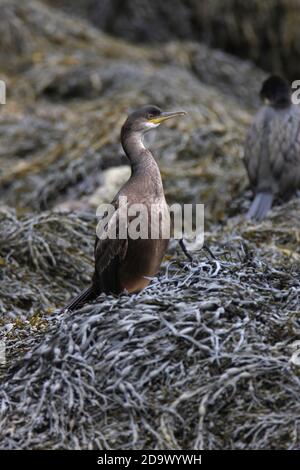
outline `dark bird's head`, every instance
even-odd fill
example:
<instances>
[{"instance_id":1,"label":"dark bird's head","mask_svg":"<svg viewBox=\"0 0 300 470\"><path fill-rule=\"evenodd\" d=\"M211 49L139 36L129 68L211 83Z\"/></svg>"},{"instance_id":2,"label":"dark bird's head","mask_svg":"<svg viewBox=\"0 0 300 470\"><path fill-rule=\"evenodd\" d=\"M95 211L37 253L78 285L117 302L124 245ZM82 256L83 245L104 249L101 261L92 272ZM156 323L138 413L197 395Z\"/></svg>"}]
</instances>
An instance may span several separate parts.
<instances>
[{"instance_id":1,"label":"dark bird's head","mask_svg":"<svg viewBox=\"0 0 300 470\"><path fill-rule=\"evenodd\" d=\"M289 83L285 80L278 76L273 75L263 82L262 87L260 92L260 96L264 103L274 107L283 107L291 105L291 91Z\"/></svg>"},{"instance_id":2,"label":"dark bird's head","mask_svg":"<svg viewBox=\"0 0 300 470\"><path fill-rule=\"evenodd\" d=\"M155 106L148 105L140 108L135 111L129 115L122 128L121 135L122 139L133 133L143 134L150 130L159 126L163 122L171 118L187 114L183 111L169 112L164 112L159 108Z\"/></svg>"}]
</instances>

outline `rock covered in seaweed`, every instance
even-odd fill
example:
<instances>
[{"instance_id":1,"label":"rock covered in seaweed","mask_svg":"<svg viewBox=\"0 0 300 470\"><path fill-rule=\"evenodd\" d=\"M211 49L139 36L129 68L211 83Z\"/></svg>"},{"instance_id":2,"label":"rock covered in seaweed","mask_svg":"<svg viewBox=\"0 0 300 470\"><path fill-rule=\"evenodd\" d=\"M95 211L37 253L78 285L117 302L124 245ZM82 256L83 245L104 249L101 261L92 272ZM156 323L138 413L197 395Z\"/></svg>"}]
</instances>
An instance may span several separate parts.
<instances>
[{"instance_id":1,"label":"rock covered in seaweed","mask_svg":"<svg viewBox=\"0 0 300 470\"><path fill-rule=\"evenodd\" d=\"M1 372L0 411L0 439L2 448L126 448L191 449L246 448L300 448L297 434L299 375L295 342L299 331L299 199L275 208L267 219L259 225L246 224L238 215L251 200L243 191L246 180L241 161L244 133L250 121L263 72L244 62L199 44L170 43L162 47L135 47L96 31L89 24L56 12L33 0L22 2L1 0L4 14L0 17L0 30L5 37L5 48L10 50L6 73L9 86L9 101L0 114L1 167L0 182L4 203L0 210L0 335L6 340L7 364ZM189 111L188 119L159 130L158 138L149 136L149 144L157 154L169 200L206 203L206 241L217 258L212 261L203 251L195 252L193 265L188 263L172 244L159 277L141 294L117 298L101 296L96 302L71 315L62 316L55 310L63 306L68 298L88 284L93 270L93 245L96 222L93 209L86 210L89 199L103 184L105 173L123 162L119 139L119 130L128 110L149 101L157 102L167 109L179 105ZM62 213L56 209L63 204L69 207L84 207L84 212Z\"/></svg>"},{"instance_id":2,"label":"rock covered in seaweed","mask_svg":"<svg viewBox=\"0 0 300 470\"><path fill-rule=\"evenodd\" d=\"M294 432L300 411L297 396L300 383L296 365L290 362L294 338L299 330L299 279L295 263L286 269L287 252L282 249L280 262L271 245L259 250L249 235L250 225L246 240L236 226L235 236L215 233L208 240L218 260L208 260L202 252L195 256L195 264L185 262L168 264L163 274L139 295L115 297L101 296L97 302L71 314L45 317L47 333L37 336L32 325L31 334L16 323L7 335L7 352L13 367L0 392L1 410L0 431L2 448L103 449L115 448L134 449L297 449L300 443ZM264 232L267 240L270 225L266 222L260 226L260 238ZM276 242L282 239L285 228L279 222ZM69 221L61 215L61 230L67 229ZM52 300L62 295L51 286ZM284 210L273 216L284 220ZM297 215L299 205L290 208ZM12 340L17 333L23 341ZM57 271L62 260L57 256ZM60 284L66 285L67 281L60 278ZM34 247L40 240L33 238ZM75 255L70 254L75 267ZM31 270L32 283L36 277ZM28 351L24 359L18 359Z\"/></svg>"},{"instance_id":3,"label":"rock covered in seaweed","mask_svg":"<svg viewBox=\"0 0 300 470\"><path fill-rule=\"evenodd\" d=\"M252 85L254 103L256 99L255 83L262 73L256 69L242 66L242 62L199 45L168 45L160 50L133 46L108 37L83 22L58 14L35 1L30 1L27 7L19 2L3 3L8 12L6 23L0 19L3 29L11 21L24 35L23 42L30 41L25 51L18 53L13 49L15 32L11 34L11 44L7 46L11 52L11 70L13 85L10 90L9 106L3 108L0 123L1 152L3 163L0 182L4 203L18 207L36 209L48 209L70 200L85 197L95 192L102 182L101 170L125 162L119 142L119 132L126 115L130 110L146 103L156 103L167 110L178 105L190 113L184 122L173 123L159 131L158 138L152 141L151 146L159 161L165 180L165 185L170 202L180 195L181 200L206 202L212 217L222 217L236 188L242 189L245 183L245 173L240 160L245 130L251 119L245 107L253 99L246 95L243 77L247 76ZM241 71L239 81L231 72L235 63ZM224 188L223 197L217 200L212 196L217 193L217 188ZM210 57L205 70L202 66L203 54ZM219 87L222 65L224 72L224 87ZM32 42L24 34L28 30L34 32ZM49 23L40 21L44 14ZM56 36L57 30L62 38L59 42ZM236 172L230 171L234 165Z\"/></svg>"},{"instance_id":4,"label":"rock covered in seaweed","mask_svg":"<svg viewBox=\"0 0 300 470\"><path fill-rule=\"evenodd\" d=\"M300 6L298 0L252 0L248 4L243 0L211 0L205 3L198 0L174 0L162 2L158 0L152 0L150 4L147 0L123 0L121 4L118 0L43 0L49 4L62 8L68 11L90 19L93 24L113 35L132 41L156 43L160 44L166 41L175 39L201 41L211 46L219 48L253 61L263 68L286 74L291 78L299 79L299 34Z\"/></svg>"}]
</instances>

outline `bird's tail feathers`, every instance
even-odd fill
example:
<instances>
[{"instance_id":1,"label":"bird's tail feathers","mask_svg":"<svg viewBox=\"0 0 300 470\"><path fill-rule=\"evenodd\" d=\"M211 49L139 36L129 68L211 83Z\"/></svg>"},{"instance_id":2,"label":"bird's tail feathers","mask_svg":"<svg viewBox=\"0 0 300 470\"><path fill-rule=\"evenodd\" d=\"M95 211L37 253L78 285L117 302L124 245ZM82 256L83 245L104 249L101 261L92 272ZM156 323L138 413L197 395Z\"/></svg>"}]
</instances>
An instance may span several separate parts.
<instances>
[{"instance_id":1,"label":"bird's tail feathers","mask_svg":"<svg viewBox=\"0 0 300 470\"><path fill-rule=\"evenodd\" d=\"M90 286L82 291L65 306L62 310L65 311L74 311L85 303L92 300L96 299L98 295L95 291L92 286Z\"/></svg>"},{"instance_id":2,"label":"bird's tail feathers","mask_svg":"<svg viewBox=\"0 0 300 470\"><path fill-rule=\"evenodd\" d=\"M246 216L247 219L253 219L259 221L260 221L266 216L267 212L271 209L273 200L273 194L270 192L259 192L255 197L248 212Z\"/></svg>"}]
</instances>

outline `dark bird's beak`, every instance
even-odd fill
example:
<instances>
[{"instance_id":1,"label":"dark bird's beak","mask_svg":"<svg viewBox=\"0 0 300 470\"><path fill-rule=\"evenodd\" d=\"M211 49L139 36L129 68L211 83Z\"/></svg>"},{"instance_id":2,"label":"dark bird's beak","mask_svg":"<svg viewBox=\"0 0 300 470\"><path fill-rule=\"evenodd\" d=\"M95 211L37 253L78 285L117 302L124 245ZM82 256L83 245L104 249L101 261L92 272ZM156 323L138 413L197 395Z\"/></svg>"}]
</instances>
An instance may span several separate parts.
<instances>
[{"instance_id":1,"label":"dark bird's beak","mask_svg":"<svg viewBox=\"0 0 300 470\"><path fill-rule=\"evenodd\" d=\"M159 124L165 121L174 117L186 115L187 113L184 111L178 111L174 112L162 112L159 116L149 119L149 122L156 124Z\"/></svg>"}]
</instances>

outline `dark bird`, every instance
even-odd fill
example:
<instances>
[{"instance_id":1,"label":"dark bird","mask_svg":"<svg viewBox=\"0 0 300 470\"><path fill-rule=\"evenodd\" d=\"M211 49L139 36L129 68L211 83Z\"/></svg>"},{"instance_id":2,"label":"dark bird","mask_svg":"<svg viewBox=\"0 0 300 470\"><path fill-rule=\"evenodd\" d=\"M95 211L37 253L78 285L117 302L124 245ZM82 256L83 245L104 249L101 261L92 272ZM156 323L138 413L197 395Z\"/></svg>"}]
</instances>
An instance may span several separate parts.
<instances>
[{"instance_id":1,"label":"dark bird","mask_svg":"<svg viewBox=\"0 0 300 470\"><path fill-rule=\"evenodd\" d=\"M94 252L95 260L95 268L91 286L82 292L66 306L64 310L74 310L88 301L95 300L101 293L112 294L119 294L123 292L134 293L138 292L148 285L152 277L157 274L168 245L169 239L163 237L163 231L170 229L170 217L164 194L163 186L159 168L151 152L145 147L143 142L145 133L155 128L168 119L186 114L182 111L176 112L164 112L156 106L145 106L130 114L123 126L121 132L121 143L125 153L129 160L131 167L131 176L112 201L114 212L108 219L104 228L108 237L102 237L97 230ZM126 211L135 204L142 204L146 209L148 217L148 231L153 225L155 217L151 212L152 208L160 212L156 238L140 238L134 239L129 236L128 227L131 220ZM126 233L124 239L119 235L124 226ZM114 228L116 237L111 237Z\"/></svg>"},{"instance_id":2,"label":"dark bird","mask_svg":"<svg viewBox=\"0 0 300 470\"><path fill-rule=\"evenodd\" d=\"M290 86L286 81L277 76L272 76L263 82L259 97L264 101L264 106L259 110L249 131L246 139L244 157L244 162L255 197L247 214L248 219L262 220L271 208L275 195L286 201L300 189L300 111L298 106L292 103Z\"/></svg>"}]
</instances>

